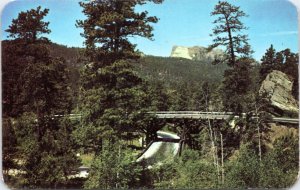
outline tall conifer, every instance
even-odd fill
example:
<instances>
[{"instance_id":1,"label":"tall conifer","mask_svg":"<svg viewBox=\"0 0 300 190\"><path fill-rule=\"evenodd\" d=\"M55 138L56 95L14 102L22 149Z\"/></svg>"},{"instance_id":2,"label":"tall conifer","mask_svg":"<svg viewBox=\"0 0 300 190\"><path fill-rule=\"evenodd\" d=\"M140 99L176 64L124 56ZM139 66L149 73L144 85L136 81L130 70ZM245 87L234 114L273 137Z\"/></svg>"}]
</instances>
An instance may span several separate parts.
<instances>
[{"instance_id":1,"label":"tall conifer","mask_svg":"<svg viewBox=\"0 0 300 190\"><path fill-rule=\"evenodd\" d=\"M99 153L103 140L114 141L127 136L126 134L136 131L141 128L144 109L147 105L146 97L146 93L143 88L142 81L133 70L131 63L139 57L134 45L129 41L129 37L138 36L152 39L152 28L151 23L156 23L159 19L148 15L147 11L136 12L135 7L151 1L145 0L133 0L129 1L111 0L97 0L88 2L79 2L83 9L83 13L87 16L86 20L81 20L77 21L77 26L84 29L82 35L85 39L87 61L82 76L82 102L83 122L84 128L80 129L78 133L81 137L89 137L83 139L88 146L92 146L95 151ZM150 0L155 3L159 3L162 1L156 0Z\"/></svg>"},{"instance_id":2,"label":"tall conifer","mask_svg":"<svg viewBox=\"0 0 300 190\"><path fill-rule=\"evenodd\" d=\"M21 161L20 170L21 170L19 182L22 187L44 188L55 187L59 184L66 183L68 175L79 165L73 148L73 141L70 135L72 130L70 123L67 118L61 117L57 117L57 115L63 116L70 114L70 98L69 93L70 89L67 83L68 73L64 59L51 57L48 47L50 41L42 35L51 32L48 28L49 23L43 21L49 10L47 9L42 10L40 6L36 8L28 11L19 13L18 18L13 19L12 23L6 31L9 32L9 37L14 38L9 43L11 47L17 47L16 55L10 50L9 58L4 60L3 66L5 74L12 73L16 73L18 77L15 82L15 86L9 86L5 85L5 96L12 92L18 92L8 104L12 109L8 109L6 115L14 118L14 128L18 143L17 152L17 159ZM10 84L9 78L4 80L3 84ZM20 66L14 69L12 65ZM5 62L11 60L14 62ZM11 71L7 68L13 68ZM11 59L15 57L19 58ZM9 89L14 88L15 90Z\"/></svg>"}]
</instances>

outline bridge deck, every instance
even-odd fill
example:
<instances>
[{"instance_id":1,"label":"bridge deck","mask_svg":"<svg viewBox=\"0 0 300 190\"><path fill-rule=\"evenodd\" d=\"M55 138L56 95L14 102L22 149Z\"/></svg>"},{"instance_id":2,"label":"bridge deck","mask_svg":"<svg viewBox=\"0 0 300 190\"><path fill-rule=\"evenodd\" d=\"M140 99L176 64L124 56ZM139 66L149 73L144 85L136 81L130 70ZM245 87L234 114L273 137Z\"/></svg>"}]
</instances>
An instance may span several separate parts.
<instances>
[{"instance_id":1,"label":"bridge deck","mask_svg":"<svg viewBox=\"0 0 300 190\"><path fill-rule=\"evenodd\" d=\"M162 111L158 112L147 112L150 114L154 114L157 118L162 119L181 119L179 118L186 119L209 119L224 120L232 118L237 118L241 117L236 115L232 112L207 112L189 111ZM293 118L277 117L273 117L272 120L274 122L280 122L285 123L298 124L299 122L299 118ZM244 116L247 114L243 113L240 115Z\"/></svg>"},{"instance_id":2,"label":"bridge deck","mask_svg":"<svg viewBox=\"0 0 300 190\"><path fill-rule=\"evenodd\" d=\"M159 119L207 119L226 120L232 118L239 118L240 116L235 115L234 112L210 112L190 111L159 111L157 112L148 112L148 114L151 114L155 116ZM299 118L293 118L277 117L273 117L272 120L273 122L297 124L299 123ZM81 114L71 114L68 116L72 119L76 119L81 118ZM242 112L241 117L246 116L246 114ZM64 115L55 115L55 117L61 117ZM253 117L254 120L257 117Z\"/></svg>"}]
</instances>

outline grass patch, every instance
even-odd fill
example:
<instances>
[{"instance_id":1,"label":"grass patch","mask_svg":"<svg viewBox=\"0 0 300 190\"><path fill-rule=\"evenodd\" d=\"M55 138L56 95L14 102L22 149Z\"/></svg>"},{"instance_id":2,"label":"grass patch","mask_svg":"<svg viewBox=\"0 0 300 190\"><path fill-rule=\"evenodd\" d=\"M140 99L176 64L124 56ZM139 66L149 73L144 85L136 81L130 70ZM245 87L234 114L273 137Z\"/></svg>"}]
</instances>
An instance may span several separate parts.
<instances>
[{"instance_id":1,"label":"grass patch","mask_svg":"<svg viewBox=\"0 0 300 190\"><path fill-rule=\"evenodd\" d=\"M84 154L80 156L80 157L82 164L83 165L89 167L91 166L92 162L92 161L94 158L94 154Z\"/></svg>"}]
</instances>

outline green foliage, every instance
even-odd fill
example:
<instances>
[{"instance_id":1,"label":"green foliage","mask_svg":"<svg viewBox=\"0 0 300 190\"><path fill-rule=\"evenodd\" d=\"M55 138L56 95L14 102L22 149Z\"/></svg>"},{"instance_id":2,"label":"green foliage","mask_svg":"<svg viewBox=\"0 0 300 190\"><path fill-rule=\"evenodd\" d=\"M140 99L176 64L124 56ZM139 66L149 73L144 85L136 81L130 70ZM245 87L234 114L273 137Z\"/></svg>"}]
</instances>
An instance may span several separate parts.
<instances>
[{"instance_id":1,"label":"green foliage","mask_svg":"<svg viewBox=\"0 0 300 190\"><path fill-rule=\"evenodd\" d=\"M175 181L174 186L178 188L203 189L201 188L216 188L217 186L217 176L215 172L215 168L212 163L206 161L201 159L199 154L195 151L189 150L185 150L182 155L182 157L177 160L178 167L177 165L179 178Z\"/></svg>"},{"instance_id":2,"label":"green foliage","mask_svg":"<svg viewBox=\"0 0 300 190\"><path fill-rule=\"evenodd\" d=\"M275 139L274 146L274 151L275 157L278 161L279 166L283 169L284 172L287 172L288 170L295 169L299 167L299 158L298 160L299 150L298 148L299 144L298 140L299 141L297 137L291 133L276 140Z\"/></svg>"},{"instance_id":3,"label":"green foliage","mask_svg":"<svg viewBox=\"0 0 300 190\"><path fill-rule=\"evenodd\" d=\"M48 47L48 39L40 36L51 31L48 28L48 22L44 22L43 19L48 13L48 9L41 11L39 6L36 10L32 9L26 12L21 12L16 20L14 19L8 30L10 37L17 38L7 42L6 50L8 54L4 60L4 69L5 75L9 77L4 79L5 89L5 97L8 101L5 104L5 116L12 117L15 122L13 127L17 143L16 147L17 151L15 159L20 164L19 177L18 183L12 186L39 188L55 187L59 184L65 184L68 180L67 176L78 167L79 160L75 157L75 153L74 142L70 135L73 129L69 120L61 116L70 113L71 106L70 99L70 88L67 82L68 78L68 72L63 59L51 57ZM12 93L13 98L9 98ZM13 48L17 49L14 53ZM6 170L12 169L8 167Z\"/></svg>"},{"instance_id":4,"label":"green foliage","mask_svg":"<svg viewBox=\"0 0 300 190\"><path fill-rule=\"evenodd\" d=\"M259 182L260 180L260 186L266 188L284 188L289 187L295 182L295 178L297 174L297 172L293 173L295 174L289 173L284 173L280 167L279 163L275 157L273 152L269 152L265 157L262 162L262 164L260 170L260 172L261 170Z\"/></svg>"},{"instance_id":5,"label":"green foliage","mask_svg":"<svg viewBox=\"0 0 300 190\"><path fill-rule=\"evenodd\" d=\"M163 83L159 81L156 83L149 83L147 84L149 89L148 91L149 97L148 101L150 102L151 106L149 109L153 111L163 111L168 110L168 109L170 102L169 97L167 93Z\"/></svg>"},{"instance_id":6,"label":"green foliage","mask_svg":"<svg viewBox=\"0 0 300 190\"><path fill-rule=\"evenodd\" d=\"M272 45L271 46L267 51L261 60L262 61L260 71L260 75L261 81L265 79L268 74L274 70L279 70L285 73L290 77L293 82L292 93L294 97L294 98L298 100L299 87L298 76L298 71L299 55L290 51L290 49L286 49L278 52L274 49Z\"/></svg>"},{"instance_id":7,"label":"green foliage","mask_svg":"<svg viewBox=\"0 0 300 190\"><path fill-rule=\"evenodd\" d=\"M219 99L217 95L218 86L222 79L222 74L228 66L224 64L213 65L208 62L196 61L178 58L167 58L151 56L146 56L134 64L138 75L149 82L150 88L156 88L157 83L162 86L164 92L160 97L165 99L165 104L168 103L168 106L164 106L165 109L172 110L190 110L205 111L206 109L203 97L202 86L205 83L211 87L211 94L216 101L210 101L209 104L215 110L220 109L220 103L215 103Z\"/></svg>"},{"instance_id":8,"label":"green foliage","mask_svg":"<svg viewBox=\"0 0 300 190\"><path fill-rule=\"evenodd\" d=\"M101 153L95 157L92 164L91 169L88 180L85 182L84 187L88 189L112 189L116 188L120 189L127 188L135 188L140 187L140 183L142 172L142 168L139 164L135 162L136 157L133 157L129 150L124 149L120 143L114 143L104 142Z\"/></svg>"},{"instance_id":9,"label":"green foliage","mask_svg":"<svg viewBox=\"0 0 300 190\"><path fill-rule=\"evenodd\" d=\"M84 29L84 33L80 34L86 39L85 43L86 47L86 54L90 59L90 61L97 61L101 60L104 64L111 64L117 60L126 58L133 59L137 58L138 55L135 51L135 46L127 38L131 36L139 36L151 39L153 35L152 32L153 28L149 23L155 23L159 20L156 17L148 16L146 11L138 12L134 9L138 5L142 5L148 2L161 3L163 0L142 0L122 1L115 0L111 1L100 1L80 2L80 6L83 7L83 12L87 18L86 20L77 20L77 26Z\"/></svg>"},{"instance_id":10,"label":"green foliage","mask_svg":"<svg viewBox=\"0 0 300 190\"><path fill-rule=\"evenodd\" d=\"M14 40L15 41L2 41L2 79L3 77L2 84L3 88L2 92L2 96L3 102L2 100L3 116L6 117L13 117L17 115L20 110L16 109L17 98L20 92L20 88L17 88L18 84L18 80L20 80L20 76L26 66L28 62L24 57L24 51L25 47L23 42Z\"/></svg>"},{"instance_id":11,"label":"green foliage","mask_svg":"<svg viewBox=\"0 0 300 190\"><path fill-rule=\"evenodd\" d=\"M48 14L49 10L50 9L46 9L42 10L40 6L35 9L32 9L28 11L24 12L20 12L17 19L12 19L12 23L6 31L7 32L9 33L9 37L24 40L28 42L34 42L37 40L42 40L45 38L41 37L38 37L42 34L48 33L52 32L48 29L49 22L45 22L43 21L44 17Z\"/></svg>"},{"instance_id":12,"label":"green foliage","mask_svg":"<svg viewBox=\"0 0 300 190\"><path fill-rule=\"evenodd\" d=\"M81 110L83 117L82 124L86 127L78 129L77 136L83 137L82 141L96 152L101 151L102 142L106 140L113 141L120 138L123 139L128 137L127 134L139 131L149 131L142 129L147 121L143 121L145 109L148 105L146 99L146 92L141 79L136 74L133 70L130 59L137 59L138 55L135 51L135 46L127 38L131 36L139 36L151 39L153 27L149 23L157 23L157 17L148 17L146 11L138 13L135 11L135 7L146 3L146 0L135 0L131 1L102 1L80 2L80 4L83 8L83 13L87 16L86 20L77 21L77 26L83 28L85 32L81 35L85 38L86 49L85 54L90 62L86 62L82 75ZM154 4L162 1L154 0Z\"/></svg>"},{"instance_id":13,"label":"green foliage","mask_svg":"<svg viewBox=\"0 0 300 190\"><path fill-rule=\"evenodd\" d=\"M244 145L240 148L238 158L229 162L226 168L226 174L225 187L230 188L287 188L291 186L296 182L297 178L299 163L299 158L298 139L290 133L290 135L279 137L274 143L274 149L269 150L263 157L261 163L257 154L252 145Z\"/></svg>"},{"instance_id":14,"label":"green foliage","mask_svg":"<svg viewBox=\"0 0 300 190\"><path fill-rule=\"evenodd\" d=\"M247 108L247 94L250 90L251 78L250 80L251 68L251 59L243 58L237 60L237 64L234 68L226 70L224 73L224 79L222 88L223 92L222 96L224 107L226 111L231 111L236 113L240 113L244 112Z\"/></svg>"},{"instance_id":15,"label":"green foliage","mask_svg":"<svg viewBox=\"0 0 300 190\"><path fill-rule=\"evenodd\" d=\"M33 113L26 112L18 119L15 128L17 129L18 145L18 158L22 163L20 167L21 171L25 174L20 173L20 178L23 182L19 186L26 187L55 187L59 184L63 184L68 181L67 176L79 166L78 161L75 155L72 138L70 140L69 134L72 129L70 124L49 118L41 120L42 119L37 120L38 117Z\"/></svg>"},{"instance_id":16,"label":"green foliage","mask_svg":"<svg viewBox=\"0 0 300 190\"><path fill-rule=\"evenodd\" d=\"M152 56L144 56L139 61L134 64L139 76L145 79L151 83L163 82L164 86L168 89L176 90L178 85L180 85L188 83L189 86L185 86L188 87L193 88L193 86L202 82L203 81L209 81L210 84L218 84L222 79L222 73L229 67L225 64L213 65L209 62L198 61L190 60L182 58L162 57ZM195 90L197 89L195 86Z\"/></svg>"},{"instance_id":17,"label":"green foliage","mask_svg":"<svg viewBox=\"0 0 300 190\"><path fill-rule=\"evenodd\" d=\"M109 66L99 68L97 72L93 73L93 67L86 67L83 76L83 81L87 81L83 85L81 96L82 105L81 112L83 115L82 120L84 127L79 127L76 133L81 137L80 141L85 142L95 150L99 151L101 146L101 141L105 139L122 138L126 138L126 134L130 132L139 131L139 127L144 126L141 120L142 116L145 111L143 111L147 104L145 101L146 94L143 89L142 80L131 71L131 65L125 61L118 61Z\"/></svg>"},{"instance_id":18,"label":"green foliage","mask_svg":"<svg viewBox=\"0 0 300 190\"><path fill-rule=\"evenodd\" d=\"M258 187L259 183L259 170L260 166L258 157L256 153L245 145L239 150L239 154L237 160L235 160L229 163L226 169L226 173L225 186L232 188L251 188Z\"/></svg>"},{"instance_id":19,"label":"green foliage","mask_svg":"<svg viewBox=\"0 0 300 190\"><path fill-rule=\"evenodd\" d=\"M299 92L299 81L298 79L299 73L298 69L299 70L298 66L299 60L299 55L290 51L290 49L286 49L282 51L277 53L279 58L277 58L280 70L290 76L293 81L292 93L294 97L294 98L298 100Z\"/></svg>"},{"instance_id":20,"label":"green foliage","mask_svg":"<svg viewBox=\"0 0 300 190\"><path fill-rule=\"evenodd\" d=\"M261 80L264 80L269 73L274 69L276 69L276 65L275 67L276 61L276 52L272 44L269 49L268 49L263 57L262 56L261 63L260 74Z\"/></svg>"},{"instance_id":21,"label":"green foliage","mask_svg":"<svg viewBox=\"0 0 300 190\"><path fill-rule=\"evenodd\" d=\"M155 188L161 188L165 189L167 188L192 189L213 188L217 188L217 177L213 165L205 160L201 159L201 158L197 151L186 149L182 154L182 156L177 158L174 162L170 160L162 163L161 165L154 167L153 171L154 183Z\"/></svg>"},{"instance_id":22,"label":"green foliage","mask_svg":"<svg viewBox=\"0 0 300 190\"><path fill-rule=\"evenodd\" d=\"M17 161L15 160L17 152L17 138L15 132L15 130L12 123L13 123L12 119L10 118L2 118L2 143L3 141L2 148L2 161L3 173L4 181L9 181L11 180L9 175L8 174L9 170L12 169L18 169Z\"/></svg>"},{"instance_id":23,"label":"green foliage","mask_svg":"<svg viewBox=\"0 0 300 190\"><path fill-rule=\"evenodd\" d=\"M286 135L282 136L275 140L274 144L274 148L268 153L264 159L263 164L261 178L261 187L280 188L285 188L290 187L296 182L299 170L299 138L291 133Z\"/></svg>"},{"instance_id":24,"label":"green foliage","mask_svg":"<svg viewBox=\"0 0 300 190\"><path fill-rule=\"evenodd\" d=\"M236 66L236 56L245 57L249 57L252 52L249 44L248 43L248 36L241 33L243 30L247 29L243 24L240 19L247 16L244 12L240 10L240 7L232 5L225 1L219 1L217 5L216 4L212 13L211 11L211 16L220 16L212 23L217 25L213 29L213 33L216 37L213 42L209 49L214 48L220 46L225 46L226 50L227 58L223 61L227 62L229 66Z\"/></svg>"},{"instance_id":25,"label":"green foliage","mask_svg":"<svg viewBox=\"0 0 300 190\"><path fill-rule=\"evenodd\" d=\"M225 46L226 50L225 52L227 57L224 61L232 68L224 71L223 91L222 98L224 107L226 111L231 111L237 113L242 113L245 109L246 105L243 105L245 101L246 94L249 89L250 83L250 77L251 63L256 62L250 58L252 52L249 44L248 43L248 36L241 33L243 30L247 29L244 24L239 20L247 15L244 12L240 10L240 7L235 6L225 1L219 1L211 13L212 16L220 16L212 23L217 25L213 29L213 34L217 37L212 41L214 42L209 48L214 48L220 46Z\"/></svg>"}]
</instances>

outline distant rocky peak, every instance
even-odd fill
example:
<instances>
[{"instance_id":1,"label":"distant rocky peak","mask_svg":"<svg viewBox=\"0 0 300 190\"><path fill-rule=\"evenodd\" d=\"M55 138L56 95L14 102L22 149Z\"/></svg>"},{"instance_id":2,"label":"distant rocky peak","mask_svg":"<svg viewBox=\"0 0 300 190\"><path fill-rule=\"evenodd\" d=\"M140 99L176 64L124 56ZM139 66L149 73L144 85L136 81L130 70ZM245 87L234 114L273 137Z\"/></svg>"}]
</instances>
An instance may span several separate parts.
<instances>
[{"instance_id":1,"label":"distant rocky peak","mask_svg":"<svg viewBox=\"0 0 300 190\"><path fill-rule=\"evenodd\" d=\"M170 57L175 57L188 59L193 60L212 61L216 59L222 59L224 55L224 53L222 50L218 49L213 49L215 50L208 51L207 48L200 46L187 47L183 46L173 46L172 51Z\"/></svg>"}]
</instances>

